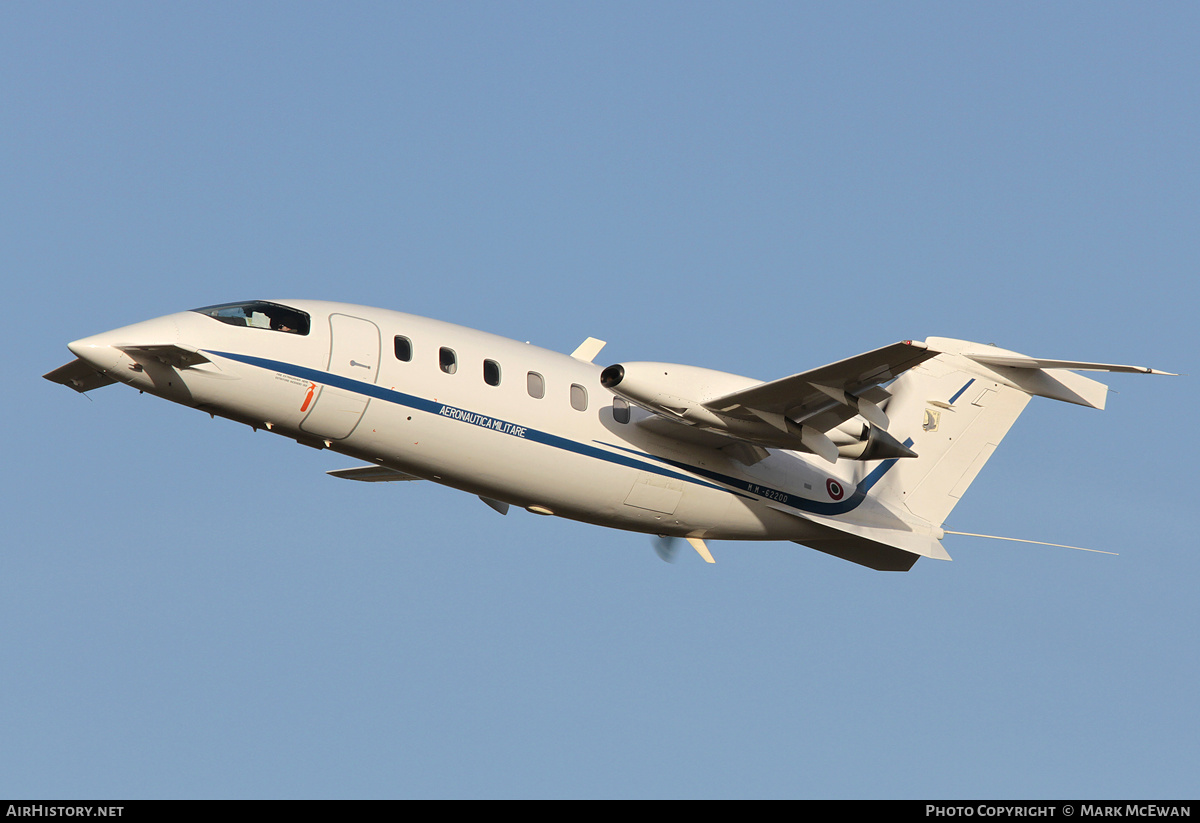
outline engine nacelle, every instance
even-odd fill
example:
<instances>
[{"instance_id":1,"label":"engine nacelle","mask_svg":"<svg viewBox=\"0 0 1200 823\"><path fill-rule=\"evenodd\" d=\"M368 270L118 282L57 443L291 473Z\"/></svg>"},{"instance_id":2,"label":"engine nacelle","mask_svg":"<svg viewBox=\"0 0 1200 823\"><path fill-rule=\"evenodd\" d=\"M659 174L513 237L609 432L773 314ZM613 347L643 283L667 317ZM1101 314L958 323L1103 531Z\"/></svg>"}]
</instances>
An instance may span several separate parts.
<instances>
[{"instance_id":1,"label":"engine nacelle","mask_svg":"<svg viewBox=\"0 0 1200 823\"><path fill-rule=\"evenodd\" d=\"M865 461L918 456L914 452L886 431L859 418L852 418L827 434L837 447L838 455L847 459Z\"/></svg>"},{"instance_id":2,"label":"engine nacelle","mask_svg":"<svg viewBox=\"0 0 1200 823\"><path fill-rule=\"evenodd\" d=\"M762 385L762 381L709 369L658 362L636 362L610 365L601 372L601 384L616 394L642 407L679 421L768 447L809 451L832 463L840 456L855 460L872 460L916 456L881 427L857 417L827 434L777 414L775 419L753 412L737 415L714 412L705 403L754 386ZM857 401L858 408L867 407L866 413L887 421L882 411L872 403L843 395L840 402ZM820 389L836 400L830 390Z\"/></svg>"},{"instance_id":3,"label":"engine nacelle","mask_svg":"<svg viewBox=\"0 0 1200 823\"><path fill-rule=\"evenodd\" d=\"M714 415L702 407L705 402L762 382L754 379L704 368L659 362L634 362L610 365L601 372L601 384L615 393L643 407L680 419L693 418L703 422Z\"/></svg>"}]
</instances>

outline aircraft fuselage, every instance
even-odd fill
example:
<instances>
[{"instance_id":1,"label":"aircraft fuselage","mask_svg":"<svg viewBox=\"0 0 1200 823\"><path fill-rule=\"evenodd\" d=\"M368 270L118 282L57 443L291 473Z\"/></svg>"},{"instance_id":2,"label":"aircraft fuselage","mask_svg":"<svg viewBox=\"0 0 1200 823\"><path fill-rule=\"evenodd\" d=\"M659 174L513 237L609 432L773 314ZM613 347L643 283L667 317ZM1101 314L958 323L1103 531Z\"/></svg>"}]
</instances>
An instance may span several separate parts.
<instances>
[{"instance_id":1,"label":"aircraft fuselage","mask_svg":"<svg viewBox=\"0 0 1200 823\"><path fill-rule=\"evenodd\" d=\"M630 406L601 385L599 364L462 326L388 310L317 301L256 304L269 313L275 305L307 316L306 332L248 313L245 326L203 310L180 312L70 343L72 352L111 378L160 397L387 468L533 511L636 532L720 539L803 540L813 532L804 512L831 514L852 504L865 510L880 504L854 491L866 473L854 464L818 466L807 455L776 449L752 463L721 448L729 442Z\"/></svg>"}]
</instances>

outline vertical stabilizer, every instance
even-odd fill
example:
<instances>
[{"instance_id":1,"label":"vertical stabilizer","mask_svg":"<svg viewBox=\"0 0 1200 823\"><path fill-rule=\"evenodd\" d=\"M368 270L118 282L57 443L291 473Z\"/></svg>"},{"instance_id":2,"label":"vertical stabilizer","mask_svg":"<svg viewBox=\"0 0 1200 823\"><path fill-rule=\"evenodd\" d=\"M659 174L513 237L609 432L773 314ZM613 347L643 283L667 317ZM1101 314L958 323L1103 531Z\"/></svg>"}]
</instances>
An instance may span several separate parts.
<instances>
[{"instance_id":1,"label":"vertical stabilizer","mask_svg":"<svg viewBox=\"0 0 1200 823\"><path fill-rule=\"evenodd\" d=\"M1000 443L1034 394L1103 409L1107 386L1062 368L1041 368L1040 363L1065 364L1069 361L1037 361L992 346L942 338L929 338L927 346L942 353L904 373L888 387L892 397L886 411L893 422L889 432L902 441L910 440L918 458L900 460L877 487L892 506L901 503L910 513L936 527L943 523ZM1079 368L1099 364L1069 363Z\"/></svg>"}]
</instances>

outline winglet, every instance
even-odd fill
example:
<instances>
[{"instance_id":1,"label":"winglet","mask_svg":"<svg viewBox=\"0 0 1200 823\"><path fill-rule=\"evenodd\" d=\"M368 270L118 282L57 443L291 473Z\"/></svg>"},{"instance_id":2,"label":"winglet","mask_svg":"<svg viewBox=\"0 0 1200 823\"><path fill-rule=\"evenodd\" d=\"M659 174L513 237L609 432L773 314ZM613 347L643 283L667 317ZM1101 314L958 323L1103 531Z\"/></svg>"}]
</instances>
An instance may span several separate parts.
<instances>
[{"instance_id":1,"label":"winglet","mask_svg":"<svg viewBox=\"0 0 1200 823\"><path fill-rule=\"evenodd\" d=\"M606 341L591 337L587 337L576 349L571 355L571 357L590 363L606 344Z\"/></svg>"}]
</instances>

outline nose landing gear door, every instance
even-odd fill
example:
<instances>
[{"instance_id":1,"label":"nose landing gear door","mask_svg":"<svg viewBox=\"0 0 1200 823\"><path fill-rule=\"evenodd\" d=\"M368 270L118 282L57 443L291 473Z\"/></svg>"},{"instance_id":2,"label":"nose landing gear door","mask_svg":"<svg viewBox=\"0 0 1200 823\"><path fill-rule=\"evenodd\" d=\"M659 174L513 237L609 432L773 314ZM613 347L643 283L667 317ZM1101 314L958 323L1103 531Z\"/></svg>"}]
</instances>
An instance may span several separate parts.
<instances>
[{"instance_id":1,"label":"nose landing gear door","mask_svg":"<svg viewBox=\"0 0 1200 823\"><path fill-rule=\"evenodd\" d=\"M379 329L373 322L343 314L334 314L330 316L331 344L328 370L331 374L370 384L376 383L381 347ZM361 419L371 398L353 390L353 383L344 386L324 385L319 387L319 393L300 427L304 431L329 440L339 440L348 437Z\"/></svg>"}]
</instances>

